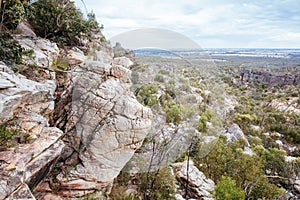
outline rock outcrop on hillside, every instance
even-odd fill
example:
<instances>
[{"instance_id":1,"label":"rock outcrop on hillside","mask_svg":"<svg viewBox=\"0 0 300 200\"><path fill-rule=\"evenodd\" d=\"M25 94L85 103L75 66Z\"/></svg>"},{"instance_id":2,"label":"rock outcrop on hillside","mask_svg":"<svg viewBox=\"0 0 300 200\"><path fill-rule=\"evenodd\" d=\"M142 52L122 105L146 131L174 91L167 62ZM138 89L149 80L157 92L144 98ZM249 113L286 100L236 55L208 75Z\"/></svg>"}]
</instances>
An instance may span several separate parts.
<instances>
[{"instance_id":1,"label":"rock outcrop on hillside","mask_svg":"<svg viewBox=\"0 0 300 200\"><path fill-rule=\"evenodd\" d=\"M265 71L261 71L249 69L244 69L240 71L240 81L245 82L247 82L265 84L270 87L274 86L293 85L299 85L300 83L300 74L296 74L292 75L293 74L276 73Z\"/></svg>"},{"instance_id":2,"label":"rock outcrop on hillside","mask_svg":"<svg viewBox=\"0 0 300 200\"><path fill-rule=\"evenodd\" d=\"M176 163L172 164L172 168L175 176L178 182L179 186L177 190L179 194L175 195L176 199L179 200L190 199L194 199L213 200L214 198L212 194L212 192L215 188L215 184L212 180L208 178L194 165L193 161L189 160L191 161L185 161L180 163Z\"/></svg>"},{"instance_id":3,"label":"rock outcrop on hillside","mask_svg":"<svg viewBox=\"0 0 300 200\"><path fill-rule=\"evenodd\" d=\"M65 162L73 162L80 159L80 163L74 163L76 169L71 169L68 177L64 178L57 177L60 183L61 196L80 196L84 192L94 192L97 190L109 191L110 186L121 170L133 155L135 150L139 148L151 127L151 120L152 114L150 109L143 106L137 102L130 90L131 83L130 78L130 70L120 65L111 65L107 63L96 61L86 61L74 71L72 79L74 83L71 115L67 124L69 130L68 135L69 138L77 138L69 145L69 150L72 149ZM72 129L75 124L76 130Z\"/></svg>"},{"instance_id":4,"label":"rock outcrop on hillside","mask_svg":"<svg viewBox=\"0 0 300 200\"><path fill-rule=\"evenodd\" d=\"M54 100L53 96L56 88L56 82L53 80L44 80L40 82L33 81L28 79L24 76L13 72L10 68L1 62L0 67L0 121L2 126L8 122L13 122L14 126L9 127L18 130L20 137L25 134L26 137L25 142L16 146L9 148L0 151L0 199L8 198L9 199L34 199L30 191L44 178L59 158L65 144L60 139L64 132L55 127L49 127L48 119L50 114L54 108Z\"/></svg>"},{"instance_id":5,"label":"rock outcrop on hillside","mask_svg":"<svg viewBox=\"0 0 300 200\"><path fill-rule=\"evenodd\" d=\"M129 50L126 49L122 47L122 46L118 41L113 48L113 50L115 57L127 57L131 59L134 59L135 56L133 51Z\"/></svg>"},{"instance_id":6,"label":"rock outcrop on hillside","mask_svg":"<svg viewBox=\"0 0 300 200\"><path fill-rule=\"evenodd\" d=\"M25 36L16 36L23 48L35 50L32 57L24 57L24 62L33 67L22 71L23 75L16 73L7 65L0 63L0 125L12 122L9 128L16 129L30 138L24 143L0 151L0 199L31 199L48 197L56 193L62 197L80 197L92 192L108 192L115 178L134 153L136 149L140 147L151 126L152 115L151 110L139 104L130 90L131 85L129 68L132 63L126 56L113 59L112 47L98 40L85 42L83 48L60 49L53 43L45 39ZM53 66L58 59L68 62L68 70L56 70ZM91 47L95 48L89 56L85 56L82 50L91 51ZM59 199L59 196L51 197Z\"/></svg>"}]
</instances>

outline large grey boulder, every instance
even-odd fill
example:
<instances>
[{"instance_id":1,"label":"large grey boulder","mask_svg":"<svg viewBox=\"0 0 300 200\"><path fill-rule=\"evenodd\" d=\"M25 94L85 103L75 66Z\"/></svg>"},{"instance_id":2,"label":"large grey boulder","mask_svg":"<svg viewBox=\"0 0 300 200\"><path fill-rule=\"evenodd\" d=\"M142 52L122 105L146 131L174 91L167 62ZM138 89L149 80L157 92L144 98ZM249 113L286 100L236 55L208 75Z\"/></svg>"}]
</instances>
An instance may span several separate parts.
<instances>
[{"instance_id":1,"label":"large grey boulder","mask_svg":"<svg viewBox=\"0 0 300 200\"><path fill-rule=\"evenodd\" d=\"M54 108L54 102L53 97L56 86L55 80L47 80L43 82L37 82L30 80L19 74L15 74L9 67L0 62L0 123L5 124L9 120L13 120L15 126L10 124L10 128L18 130L19 135L28 134L28 140L26 143L18 144L12 147L0 151L0 199L35 199L31 192L35 187L46 175L51 169L61 155L64 144L60 139L64 133L57 128L49 127L47 116Z\"/></svg>"},{"instance_id":2,"label":"large grey boulder","mask_svg":"<svg viewBox=\"0 0 300 200\"><path fill-rule=\"evenodd\" d=\"M228 129L227 133L225 135L227 136L227 140L230 142L236 141L236 140L240 139L244 139L246 142L247 140L246 145L249 146L250 146L245 135L241 129L237 124L232 124Z\"/></svg>"},{"instance_id":3,"label":"large grey boulder","mask_svg":"<svg viewBox=\"0 0 300 200\"><path fill-rule=\"evenodd\" d=\"M134 64L129 58L122 56L124 57L118 57L114 58L113 63L117 65L121 65L127 68L129 68Z\"/></svg>"},{"instance_id":4,"label":"large grey boulder","mask_svg":"<svg viewBox=\"0 0 300 200\"><path fill-rule=\"evenodd\" d=\"M83 51L82 51L78 48L76 47L71 48L73 49L68 50L66 55L64 59L66 59L69 64L72 65L78 65L82 63L86 58Z\"/></svg>"},{"instance_id":5,"label":"large grey boulder","mask_svg":"<svg viewBox=\"0 0 300 200\"><path fill-rule=\"evenodd\" d=\"M34 111L41 114L54 109L54 104L53 97L56 86L56 83L52 80L47 80L43 83L34 82L25 78L24 76L15 74L11 72L0 71L0 121L5 121L13 117L14 113L18 110L26 109Z\"/></svg>"},{"instance_id":6,"label":"large grey boulder","mask_svg":"<svg viewBox=\"0 0 300 200\"><path fill-rule=\"evenodd\" d=\"M21 144L15 147L0 152L1 167L0 178L0 199L8 198L9 199L22 199L18 197L22 197L26 192L26 196L30 196L31 191L46 175L51 169L56 162L60 155L65 144L59 138L64 134L59 129L51 127L45 127L44 124L40 124L36 122L35 126L42 126L36 130L43 130L40 132L35 132L35 130L32 130L32 135L39 135L39 137L35 139L31 143L27 144ZM29 122L31 115L27 115Z\"/></svg>"},{"instance_id":7,"label":"large grey boulder","mask_svg":"<svg viewBox=\"0 0 300 200\"><path fill-rule=\"evenodd\" d=\"M18 35L20 36L16 36L16 38L21 45L21 46L27 50L33 49L32 50L34 51L32 55L28 57L24 57L23 60L26 64L39 66L40 67L45 67L47 68L52 66L54 60L55 61L58 57L59 53L59 49L56 43L50 41L46 39L40 38L35 38Z\"/></svg>"},{"instance_id":8,"label":"large grey boulder","mask_svg":"<svg viewBox=\"0 0 300 200\"><path fill-rule=\"evenodd\" d=\"M20 22L17 27L17 30L19 30L21 35L24 36L32 37L36 37L36 35L32 29L32 28L29 23L25 22Z\"/></svg>"},{"instance_id":9,"label":"large grey boulder","mask_svg":"<svg viewBox=\"0 0 300 200\"><path fill-rule=\"evenodd\" d=\"M112 60L108 60L106 53L98 54L97 61L87 61L75 70L73 81L74 83L72 105L72 115L68 124L70 130L75 130L71 128L74 124L76 132L71 132L70 138L76 138L72 146L78 148L75 152L79 154L80 163L69 172L69 176L66 178L58 176L61 188L60 195L72 197L83 195L83 191L88 193L94 191L100 191L109 192L114 180L142 143L151 128L152 113L150 109L143 106L136 100L130 89L131 85L130 77L131 71L124 67L119 65L109 65ZM106 56L102 60L101 56Z\"/></svg>"},{"instance_id":10,"label":"large grey boulder","mask_svg":"<svg viewBox=\"0 0 300 200\"><path fill-rule=\"evenodd\" d=\"M185 199L181 197L183 196L187 199L194 199L213 200L214 198L212 194L212 192L215 188L215 184L212 179L207 178L194 164L190 159L189 163L188 161L172 164L172 168L175 176L179 184L179 188L178 191L180 195L177 195L177 199ZM187 194L185 194L186 188L185 188L187 181L188 183Z\"/></svg>"},{"instance_id":11,"label":"large grey boulder","mask_svg":"<svg viewBox=\"0 0 300 200\"><path fill-rule=\"evenodd\" d=\"M251 155L255 154L254 153L250 148L250 145L247 138L240 127L236 124L232 124L228 129L228 131L223 134L227 137L227 141L232 142L236 141L240 139L243 139L245 142L244 153Z\"/></svg>"}]
</instances>

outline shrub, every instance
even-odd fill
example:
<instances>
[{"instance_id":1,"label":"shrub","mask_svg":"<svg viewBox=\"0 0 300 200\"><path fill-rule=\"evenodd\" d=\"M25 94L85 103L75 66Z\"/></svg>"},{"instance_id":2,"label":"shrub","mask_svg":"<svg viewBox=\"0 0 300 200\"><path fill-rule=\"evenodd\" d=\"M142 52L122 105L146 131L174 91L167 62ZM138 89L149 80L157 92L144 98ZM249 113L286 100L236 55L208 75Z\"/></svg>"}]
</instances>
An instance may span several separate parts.
<instances>
[{"instance_id":1,"label":"shrub","mask_svg":"<svg viewBox=\"0 0 300 200\"><path fill-rule=\"evenodd\" d=\"M147 106L151 107L152 106L158 104L158 99L157 94L158 90L158 86L152 84L148 84L140 87L135 91L135 95L136 95L138 101L144 105Z\"/></svg>"},{"instance_id":2,"label":"shrub","mask_svg":"<svg viewBox=\"0 0 300 200\"><path fill-rule=\"evenodd\" d=\"M244 200L245 198L245 194L243 190L238 187L237 188L236 182L229 177L222 176L222 177L217 184L215 190L215 196L217 200Z\"/></svg>"},{"instance_id":3,"label":"shrub","mask_svg":"<svg viewBox=\"0 0 300 200\"><path fill-rule=\"evenodd\" d=\"M198 122L198 126L197 128L199 132L206 133L208 129L207 126L207 124L208 120L206 116L201 116Z\"/></svg>"},{"instance_id":4,"label":"shrub","mask_svg":"<svg viewBox=\"0 0 300 200\"><path fill-rule=\"evenodd\" d=\"M0 16L1 20L0 21L4 23L2 24L0 25L2 28L2 25L6 28L10 30L12 30L16 29L19 23L24 19L25 15L25 9L21 0L3 0L2 2L0 1L1 6L0 11ZM25 2L27 1L22 1ZM1 28L0 30L1 32Z\"/></svg>"},{"instance_id":5,"label":"shrub","mask_svg":"<svg viewBox=\"0 0 300 200\"><path fill-rule=\"evenodd\" d=\"M173 195L175 194L175 182L176 182L175 178L172 174L170 168L163 168L157 171L151 172L149 174L145 173L137 174L136 177L139 181L138 188L139 186L139 193L144 194L142 195L147 198L144 199L157 199L172 200L174 199ZM148 179L147 177L148 174Z\"/></svg>"},{"instance_id":6,"label":"shrub","mask_svg":"<svg viewBox=\"0 0 300 200\"><path fill-rule=\"evenodd\" d=\"M6 148L12 146L12 145L11 141L20 133L16 130L8 130L6 126L7 125L1 125L0 128L0 149L2 148Z\"/></svg>"},{"instance_id":7,"label":"shrub","mask_svg":"<svg viewBox=\"0 0 300 200\"><path fill-rule=\"evenodd\" d=\"M163 83L164 81L164 76L160 74L156 74L154 80L155 81Z\"/></svg>"},{"instance_id":8,"label":"shrub","mask_svg":"<svg viewBox=\"0 0 300 200\"><path fill-rule=\"evenodd\" d=\"M101 30L97 22L93 13L88 14L88 18L86 21L83 17L82 14L75 6L74 2L67 0L63 0L59 1L55 0L40 0L31 4L30 11L32 13L30 17L29 15L29 20L36 34L39 36L50 39L56 42L60 45L76 45L80 44L79 39L82 38L89 38L91 35L91 31L96 30Z\"/></svg>"},{"instance_id":9,"label":"shrub","mask_svg":"<svg viewBox=\"0 0 300 200\"><path fill-rule=\"evenodd\" d=\"M22 48L18 41L13 38L9 33L0 33L0 60L4 61L4 62L20 64L22 63L22 55L23 55L25 51L24 48Z\"/></svg>"},{"instance_id":10,"label":"shrub","mask_svg":"<svg viewBox=\"0 0 300 200\"><path fill-rule=\"evenodd\" d=\"M156 199L173 200L175 192L175 185L176 179L172 174L170 168L162 168L159 170L155 171L147 173L147 172L131 175L125 172L121 172L118 176L114 181L113 187L111 192L108 196L112 199L119 200L132 200L141 199L137 197L145 197L142 199ZM137 185L137 195L132 195L126 196L125 192L128 188L128 185Z\"/></svg>"},{"instance_id":11,"label":"shrub","mask_svg":"<svg viewBox=\"0 0 300 200\"><path fill-rule=\"evenodd\" d=\"M217 183L222 180L222 176L227 176L232 178L236 183L237 187L244 189L245 193L247 199L275 199L278 195L282 193L282 190L277 187L277 186L270 183L264 173L266 161L265 157L261 154L251 156L247 154L245 154L241 148L243 145L238 142L240 141L233 142L226 145L226 140L221 136L210 153L204 157L202 157L198 150L202 148L201 144L196 145L191 155L192 156L196 166L206 175ZM261 149L257 152L261 151L264 152L264 148L261 146L257 146L256 149ZM282 165L275 160L273 161L280 165L275 170L281 169ZM268 163L273 164L269 160ZM220 195L218 199L222 199ZM266 188L263 190L259 188ZM260 190L259 194L256 193ZM272 198L268 197L272 196Z\"/></svg>"},{"instance_id":12,"label":"shrub","mask_svg":"<svg viewBox=\"0 0 300 200\"><path fill-rule=\"evenodd\" d=\"M165 102L164 107L166 114L166 121L167 123L171 123L178 124L181 120L181 110L180 105L175 103L176 102Z\"/></svg>"}]
</instances>

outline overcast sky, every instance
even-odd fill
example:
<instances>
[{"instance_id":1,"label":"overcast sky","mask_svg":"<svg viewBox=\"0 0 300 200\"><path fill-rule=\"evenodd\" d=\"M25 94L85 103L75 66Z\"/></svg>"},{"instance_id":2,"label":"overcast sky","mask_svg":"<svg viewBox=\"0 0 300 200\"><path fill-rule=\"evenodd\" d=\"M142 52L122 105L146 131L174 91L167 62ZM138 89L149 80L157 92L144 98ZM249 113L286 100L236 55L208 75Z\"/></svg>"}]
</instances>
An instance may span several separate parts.
<instances>
[{"instance_id":1,"label":"overcast sky","mask_svg":"<svg viewBox=\"0 0 300 200\"><path fill-rule=\"evenodd\" d=\"M202 48L258 48L300 48L300 0L84 0L87 10L95 13L99 22L104 25L104 34L108 39L116 35L129 31L142 28L161 28L170 30L182 34L198 43ZM75 0L76 4L85 14L85 10L81 0Z\"/></svg>"}]
</instances>

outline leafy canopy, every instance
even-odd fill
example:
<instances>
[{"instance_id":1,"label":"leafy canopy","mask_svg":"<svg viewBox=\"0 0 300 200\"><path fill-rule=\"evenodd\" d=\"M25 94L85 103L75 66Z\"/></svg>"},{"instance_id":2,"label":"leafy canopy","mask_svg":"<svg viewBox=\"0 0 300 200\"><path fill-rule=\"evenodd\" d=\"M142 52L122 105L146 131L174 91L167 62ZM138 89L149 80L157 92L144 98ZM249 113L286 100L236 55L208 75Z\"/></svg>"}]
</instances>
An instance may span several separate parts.
<instances>
[{"instance_id":1,"label":"leafy canopy","mask_svg":"<svg viewBox=\"0 0 300 200\"><path fill-rule=\"evenodd\" d=\"M91 38L91 31L99 31L100 29L98 22L96 21L95 14L91 13L87 14L87 19L84 19L82 13L78 10L73 2L69 0L39 0L39 1L32 3L30 9L29 21L33 27L36 34L41 37L47 38L56 42L60 45L71 45L71 46L80 44L79 39Z\"/></svg>"}]
</instances>

